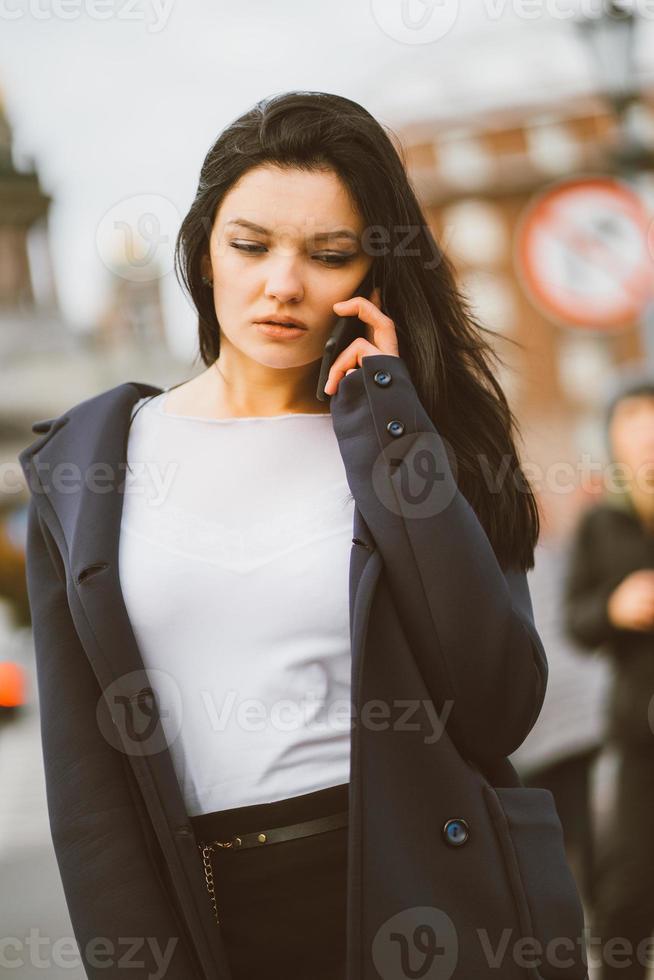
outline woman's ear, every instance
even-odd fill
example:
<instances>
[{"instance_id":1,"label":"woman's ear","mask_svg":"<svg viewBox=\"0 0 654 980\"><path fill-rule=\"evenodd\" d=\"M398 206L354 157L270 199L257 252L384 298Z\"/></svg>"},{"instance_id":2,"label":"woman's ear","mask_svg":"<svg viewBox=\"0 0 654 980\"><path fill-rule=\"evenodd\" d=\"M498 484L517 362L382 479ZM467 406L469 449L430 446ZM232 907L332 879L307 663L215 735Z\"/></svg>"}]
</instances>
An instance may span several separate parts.
<instances>
[{"instance_id":1,"label":"woman's ear","mask_svg":"<svg viewBox=\"0 0 654 980\"><path fill-rule=\"evenodd\" d=\"M204 254L201 259L200 267L201 275L208 279L212 279L212 269L211 265L210 258L207 254Z\"/></svg>"}]
</instances>

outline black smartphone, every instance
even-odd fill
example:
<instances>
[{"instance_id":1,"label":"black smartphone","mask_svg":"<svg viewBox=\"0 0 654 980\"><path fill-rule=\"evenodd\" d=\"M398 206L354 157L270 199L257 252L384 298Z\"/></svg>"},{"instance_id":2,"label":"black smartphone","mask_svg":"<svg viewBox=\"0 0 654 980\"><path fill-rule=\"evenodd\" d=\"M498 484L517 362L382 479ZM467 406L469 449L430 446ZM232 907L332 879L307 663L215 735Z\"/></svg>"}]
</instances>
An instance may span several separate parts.
<instances>
[{"instance_id":1,"label":"black smartphone","mask_svg":"<svg viewBox=\"0 0 654 980\"><path fill-rule=\"evenodd\" d=\"M356 316L338 317L338 318L325 345L318 382L316 396L319 400L325 402L332 396L324 391L330 370L337 357L359 336L366 336L366 325ZM368 299L375 287L374 262L367 274L354 292L352 296L363 296Z\"/></svg>"}]
</instances>

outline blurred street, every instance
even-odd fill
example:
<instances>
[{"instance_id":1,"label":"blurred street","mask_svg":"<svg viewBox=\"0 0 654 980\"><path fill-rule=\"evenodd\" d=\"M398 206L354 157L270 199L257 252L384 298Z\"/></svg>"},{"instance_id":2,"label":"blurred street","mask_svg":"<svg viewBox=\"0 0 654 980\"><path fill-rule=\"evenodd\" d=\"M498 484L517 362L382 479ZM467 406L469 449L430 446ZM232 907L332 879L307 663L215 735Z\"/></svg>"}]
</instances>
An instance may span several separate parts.
<instances>
[{"instance_id":1,"label":"blurred street","mask_svg":"<svg viewBox=\"0 0 654 980\"><path fill-rule=\"evenodd\" d=\"M30 702L19 718L0 727L0 880L0 919L3 931L3 959L0 963L0 974L28 980L46 977L56 980L85 980L85 974L79 963L49 830L37 705ZM54 944L69 936L73 942L60 943L60 955ZM32 671L30 687L37 681ZM32 641L25 636L21 638L27 645Z\"/></svg>"}]
</instances>

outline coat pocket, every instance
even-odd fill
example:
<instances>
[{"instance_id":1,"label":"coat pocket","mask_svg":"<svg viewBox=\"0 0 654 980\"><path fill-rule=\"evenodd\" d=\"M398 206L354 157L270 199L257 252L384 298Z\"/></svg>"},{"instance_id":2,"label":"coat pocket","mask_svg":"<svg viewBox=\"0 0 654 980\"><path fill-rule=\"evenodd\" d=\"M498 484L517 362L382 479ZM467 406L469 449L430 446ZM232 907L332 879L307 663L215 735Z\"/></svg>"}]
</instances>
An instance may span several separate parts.
<instances>
[{"instance_id":1,"label":"coat pocket","mask_svg":"<svg viewBox=\"0 0 654 980\"><path fill-rule=\"evenodd\" d=\"M544 788L517 786L501 788L485 785L486 801L499 838L506 868L516 903L522 936L534 940L525 959L529 964L525 974L535 980L586 980L588 973L584 931L584 915L582 902L566 856L562 828L552 792Z\"/></svg>"}]
</instances>

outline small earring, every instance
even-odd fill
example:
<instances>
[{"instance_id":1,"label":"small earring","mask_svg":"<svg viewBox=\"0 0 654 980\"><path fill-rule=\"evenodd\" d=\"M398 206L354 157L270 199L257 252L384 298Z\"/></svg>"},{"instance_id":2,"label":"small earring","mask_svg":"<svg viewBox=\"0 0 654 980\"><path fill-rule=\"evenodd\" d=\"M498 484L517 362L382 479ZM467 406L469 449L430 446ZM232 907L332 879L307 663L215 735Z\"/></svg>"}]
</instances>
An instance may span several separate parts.
<instances>
[{"instance_id":1,"label":"small earring","mask_svg":"<svg viewBox=\"0 0 654 980\"><path fill-rule=\"evenodd\" d=\"M201 278L202 279L202 283L207 286L212 286L213 284L212 280L205 276L203 274Z\"/></svg>"}]
</instances>

